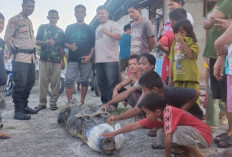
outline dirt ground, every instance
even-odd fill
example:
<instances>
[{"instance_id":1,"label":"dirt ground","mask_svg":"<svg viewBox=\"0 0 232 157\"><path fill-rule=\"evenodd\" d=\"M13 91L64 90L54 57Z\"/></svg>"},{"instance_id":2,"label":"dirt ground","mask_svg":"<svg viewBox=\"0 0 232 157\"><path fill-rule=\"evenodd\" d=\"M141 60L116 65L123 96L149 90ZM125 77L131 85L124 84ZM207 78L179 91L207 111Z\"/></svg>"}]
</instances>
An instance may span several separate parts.
<instances>
[{"instance_id":1,"label":"dirt ground","mask_svg":"<svg viewBox=\"0 0 232 157\"><path fill-rule=\"evenodd\" d=\"M31 120L27 121L19 121L13 119L13 105L11 97L7 97L7 107L3 115L3 121L4 127L1 131L7 132L12 137L7 140L0 140L0 157L46 157L61 157L65 156L88 157L99 157L106 156L92 150L85 144L79 139L73 137L66 132L64 128L57 123L57 117L60 110L52 111L48 108L39 112L37 115L33 115ZM164 157L165 155L164 150L152 150L151 145L155 142L155 138L148 137L146 134L150 131L146 129L142 129L136 131L124 134L124 142L122 148L119 150L114 152L113 156L116 157ZM216 148L214 145L209 148L203 150L207 157L222 157L222 152L226 149L222 149ZM34 107L38 105L38 86L35 86L32 91L29 101L29 106ZM86 100L86 104L100 104L100 98L95 96L94 93L89 91ZM62 107L66 105L66 97L64 93L62 93L59 99L58 104L59 107ZM220 129L213 134L214 136L225 131L228 125L222 125ZM122 121L120 122L122 126L134 120L132 119L130 120ZM79 100L79 92L74 96Z\"/></svg>"}]
</instances>

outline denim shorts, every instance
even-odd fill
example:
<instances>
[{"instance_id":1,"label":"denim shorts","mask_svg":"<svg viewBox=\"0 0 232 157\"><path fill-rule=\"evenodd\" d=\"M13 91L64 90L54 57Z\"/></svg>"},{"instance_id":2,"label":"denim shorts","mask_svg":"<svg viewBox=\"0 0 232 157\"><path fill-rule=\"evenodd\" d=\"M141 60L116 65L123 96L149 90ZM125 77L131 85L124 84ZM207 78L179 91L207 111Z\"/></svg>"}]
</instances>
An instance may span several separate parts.
<instances>
[{"instance_id":1,"label":"denim shorts","mask_svg":"<svg viewBox=\"0 0 232 157\"><path fill-rule=\"evenodd\" d=\"M67 68L65 78L65 82L66 88L70 88L69 89L73 87L74 85L74 83L77 77L78 77L78 79L81 84L81 86L88 86L88 82L90 81L88 81L92 68L92 64L90 62L85 64L82 64L78 62L69 62L67 66Z\"/></svg>"}]
</instances>

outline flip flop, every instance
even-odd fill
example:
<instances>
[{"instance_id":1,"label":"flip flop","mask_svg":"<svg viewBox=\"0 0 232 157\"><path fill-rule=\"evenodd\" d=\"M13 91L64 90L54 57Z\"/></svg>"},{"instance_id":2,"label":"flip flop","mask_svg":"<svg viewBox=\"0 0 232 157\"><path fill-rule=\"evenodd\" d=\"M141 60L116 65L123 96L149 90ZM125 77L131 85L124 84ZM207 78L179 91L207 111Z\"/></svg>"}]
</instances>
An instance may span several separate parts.
<instances>
[{"instance_id":1,"label":"flip flop","mask_svg":"<svg viewBox=\"0 0 232 157\"><path fill-rule=\"evenodd\" d=\"M221 142L226 138L227 138L228 134L227 136L227 133L223 133L215 137L213 141L216 143L220 143Z\"/></svg>"},{"instance_id":2,"label":"flip flop","mask_svg":"<svg viewBox=\"0 0 232 157\"><path fill-rule=\"evenodd\" d=\"M226 135L223 140L224 141L222 141L218 143L217 142L217 147L222 148L230 148L228 147L232 146L232 137L230 137L227 133Z\"/></svg>"},{"instance_id":3,"label":"flip flop","mask_svg":"<svg viewBox=\"0 0 232 157\"><path fill-rule=\"evenodd\" d=\"M165 147L161 145L152 144L152 148L155 149L164 149Z\"/></svg>"},{"instance_id":4,"label":"flip flop","mask_svg":"<svg viewBox=\"0 0 232 157\"><path fill-rule=\"evenodd\" d=\"M9 139L10 137L8 134L4 133L0 133L0 139Z\"/></svg>"}]
</instances>

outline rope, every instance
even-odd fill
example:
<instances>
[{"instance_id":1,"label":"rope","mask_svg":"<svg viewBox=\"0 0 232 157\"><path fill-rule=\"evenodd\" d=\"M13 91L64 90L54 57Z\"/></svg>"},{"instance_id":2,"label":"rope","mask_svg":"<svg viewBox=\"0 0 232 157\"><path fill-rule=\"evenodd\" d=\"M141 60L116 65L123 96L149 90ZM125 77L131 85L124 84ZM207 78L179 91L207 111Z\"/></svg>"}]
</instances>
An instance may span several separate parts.
<instances>
[{"instance_id":1,"label":"rope","mask_svg":"<svg viewBox=\"0 0 232 157\"><path fill-rule=\"evenodd\" d=\"M109 117L110 115L110 113L106 111L105 107L101 107L95 112L91 114L84 113L87 111L92 109L86 106L82 106L83 111L79 113L78 113L74 116L78 118L82 118L86 121L90 121L92 120L97 124L98 124L94 117L100 115L103 117ZM84 108L86 109L83 109Z\"/></svg>"}]
</instances>

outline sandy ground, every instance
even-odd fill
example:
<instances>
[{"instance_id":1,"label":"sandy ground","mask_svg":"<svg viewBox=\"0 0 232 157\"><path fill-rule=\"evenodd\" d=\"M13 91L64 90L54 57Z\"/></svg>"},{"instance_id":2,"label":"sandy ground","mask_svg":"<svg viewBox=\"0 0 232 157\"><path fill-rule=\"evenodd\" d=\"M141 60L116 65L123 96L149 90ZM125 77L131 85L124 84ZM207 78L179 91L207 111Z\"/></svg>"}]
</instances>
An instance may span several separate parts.
<instances>
[{"instance_id":1,"label":"sandy ground","mask_svg":"<svg viewBox=\"0 0 232 157\"><path fill-rule=\"evenodd\" d=\"M39 156L52 157L74 156L81 157L101 157L105 155L103 155L90 149L90 148L79 139L73 137L66 132L64 128L57 123L57 116L60 111L52 111L48 108L39 112L37 115L33 115L31 120L27 121L22 121L14 120L13 117L14 110L13 109L13 105L11 97L7 97L7 107L3 115L3 119L4 127L1 131L7 132L12 137L7 140L0 140L0 157L41 157ZM148 137L146 134L150 131L146 129L142 129L129 133L123 135L125 139L122 148L119 150L114 152L113 157L151 157L149 156L157 157L161 157L165 156L164 150L153 150L150 145L155 142L155 138ZM222 157L222 152L226 149L217 149L214 145L209 148L203 150L208 157ZM35 86L32 91L29 101L29 106L34 107L38 105L38 88L39 87ZM93 92L89 91L86 100L86 104L100 104L100 98L96 97ZM58 104L59 107L65 106L66 101L66 97L64 93L62 93L59 99ZM222 125L220 129L213 134L215 135L225 131L228 125ZM132 118L131 120L121 121L122 126L133 120ZM79 101L79 91L75 96Z\"/></svg>"}]
</instances>

